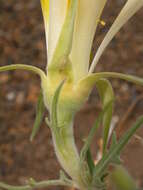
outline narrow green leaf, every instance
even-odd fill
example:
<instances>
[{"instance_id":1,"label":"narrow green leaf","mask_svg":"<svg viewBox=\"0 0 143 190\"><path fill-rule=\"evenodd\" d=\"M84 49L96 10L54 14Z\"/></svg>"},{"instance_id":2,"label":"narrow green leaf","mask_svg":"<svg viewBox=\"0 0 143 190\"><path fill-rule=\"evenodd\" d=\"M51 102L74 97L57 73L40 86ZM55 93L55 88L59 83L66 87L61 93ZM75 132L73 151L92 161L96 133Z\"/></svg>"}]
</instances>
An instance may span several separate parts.
<instances>
[{"instance_id":1,"label":"narrow green leaf","mask_svg":"<svg viewBox=\"0 0 143 190\"><path fill-rule=\"evenodd\" d=\"M114 95L112 87L109 81L105 79L101 79L97 81L96 84L97 89L101 98L102 104L103 106L103 110L107 104L112 101L112 102L108 108L104 114L103 123L103 128L104 126L103 131L103 155L105 154L108 142L109 131L111 123L112 116L113 110L113 105Z\"/></svg>"},{"instance_id":2,"label":"narrow green leaf","mask_svg":"<svg viewBox=\"0 0 143 190\"><path fill-rule=\"evenodd\" d=\"M103 117L105 113L111 105L112 104L112 100L111 102L107 102L109 103L104 107L103 111L101 111L95 122L95 123L91 129L88 136L82 149L80 155L81 160L84 160L86 157L87 152L89 149L94 136L96 131L99 127L102 121Z\"/></svg>"},{"instance_id":3,"label":"narrow green leaf","mask_svg":"<svg viewBox=\"0 0 143 190\"><path fill-rule=\"evenodd\" d=\"M46 76L44 72L40 69L37 67L29 65L21 64L11 64L13 65L1 66L0 68L0 72L8 71L13 70L25 70L34 72L36 74L40 75L41 78L45 78Z\"/></svg>"},{"instance_id":4,"label":"narrow green leaf","mask_svg":"<svg viewBox=\"0 0 143 190\"><path fill-rule=\"evenodd\" d=\"M80 158L81 160L85 160L86 158L87 152L89 149L93 139L96 131L99 127L103 117L103 113L102 111L96 120L95 123L91 129L88 136L82 149L80 154Z\"/></svg>"},{"instance_id":5,"label":"narrow green leaf","mask_svg":"<svg viewBox=\"0 0 143 190\"><path fill-rule=\"evenodd\" d=\"M32 141L36 135L39 130L41 122L42 122L43 117L45 108L43 99L43 95L41 91L40 94L38 98L37 106L36 111L36 118L34 123L34 127L33 127L30 139L30 141Z\"/></svg>"},{"instance_id":6,"label":"narrow green leaf","mask_svg":"<svg viewBox=\"0 0 143 190\"><path fill-rule=\"evenodd\" d=\"M142 85L143 87L143 78L125 74L113 72L102 72L98 73L90 74L89 75L85 77L80 80L79 81L77 84L77 88L81 88L82 89L87 90L88 93L91 90L98 80L105 78L114 78L126 80L126 81L131 82L138 85Z\"/></svg>"},{"instance_id":7,"label":"narrow green leaf","mask_svg":"<svg viewBox=\"0 0 143 190\"><path fill-rule=\"evenodd\" d=\"M113 147L117 145L118 144L117 140L117 136L115 131L113 131L111 143L111 147Z\"/></svg>"},{"instance_id":8,"label":"narrow green leaf","mask_svg":"<svg viewBox=\"0 0 143 190\"><path fill-rule=\"evenodd\" d=\"M102 78L114 78L126 80L126 81L134 83L139 85L143 85L143 78L131 75L121 73L111 72L99 72L101 73L90 74L87 78L86 76L83 80L82 78L83 82L84 80L86 81L89 77L90 79L90 81L94 81L96 78L96 80Z\"/></svg>"},{"instance_id":9,"label":"narrow green leaf","mask_svg":"<svg viewBox=\"0 0 143 190\"><path fill-rule=\"evenodd\" d=\"M115 130L112 135L111 143L110 147L110 151L112 149L114 149L115 145L116 147L118 143L117 138ZM120 157L120 152L119 154L115 154L117 155L113 157L111 161L111 163L113 163L119 165L123 162L122 161Z\"/></svg>"},{"instance_id":10,"label":"narrow green leaf","mask_svg":"<svg viewBox=\"0 0 143 190\"><path fill-rule=\"evenodd\" d=\"M123 149L130 139L134 134L135 133L137 129L141 127L143 123L143 116L141 116L137 121L134 126L129 129L123 136L119 141L118 144L117 144L109 150L107 154L101 159L95 167L94 174L94 178L95 180L97 176L98 177L103 174L103 173L109 164L110 163L112 162L113 158L120 154Z\"/></svg>"},{"instance_id":11,"label":"narrow green leaf","mask_svg":"<svg viewBox=\"0 0 143 190\"><path fill-rule=\"evenodd\" d=\"M114 168L110 175L111 183L111 185L115 188L117 189L115 190L137 190L137 187L134 181L125 168L121 166L114 166Z\"/></svg>"},{"instance_id":12,"label":"narrow green leaf","mask_svg":"<svg viewBox=\"0 0 143 190\"><path fill-rule=\"evenodd\" d=\"M95 165L93 160L92 157L90 150L91 149L88 149L87 154L87 161L91 175L93 174L94 169Z\"/></svg>"},{"instance_id":13,"label":"narrow green leaf","mask_svg":"<svg viewBox=\"0 0 143 190\"><path fill-rule=\"evenodd\" d=\"M115 130L112 135L111 143L110 148L111 149L109 150L114 149L115 145L116 147L118 143L117 138ZM116 154L116 156L112 158L111 163L119 165L123 164L122 163L122 161L120 157L120 153L118 154Z\"/></svg>"},{"instance_id":14,"label":"narrow green leaf","mask_svg":"<svg viewBox=\"0 0 143 190\"><path fill-rule=\"evenodd\" d=\"M70 53L72 45L72 41L74 28L75 14L76 16L77 2L79 1L75 0L71 0L73 1L70 1L70 6L67 13L64 24L62 28L60 36L52 59L48 67L48 69L53 68L51 69L62 68L67 62L69 53Z\"/></svg>"},{"instance_id":15,"label":"narrow green leaf","mask_svg":"<svg viewBox=\"0 0 143 190\"><path fill-rule=\"evenodd\" d=\"M52 110L51 113L51 127L53 127L54 131L58 125L58 116L57 112L58 108L58 102L61 90L63 86L65 81L62 81L57 88L54 94L52 102L51 109Z\"/></svg>"}]
</instances>

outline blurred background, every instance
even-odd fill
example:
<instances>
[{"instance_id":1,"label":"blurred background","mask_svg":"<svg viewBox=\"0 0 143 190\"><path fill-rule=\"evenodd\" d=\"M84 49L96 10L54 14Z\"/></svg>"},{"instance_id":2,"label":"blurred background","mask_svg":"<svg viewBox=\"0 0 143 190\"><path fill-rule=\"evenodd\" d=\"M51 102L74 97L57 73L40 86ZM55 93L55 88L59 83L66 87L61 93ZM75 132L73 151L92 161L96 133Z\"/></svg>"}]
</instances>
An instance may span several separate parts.
<instances>
[{"instance_id":1,"label":"blurred background","mask_svg":"<svg viewBox=\"0 0 143 190\"><path fill-rule=\"evenodd\" d=\"M58 177L60 167L57 161L54 153L50 131L43 122L39 133L31 144L29 139L32 128L34 122L37 98L40 90L40 82L38 77L26 71L13 71L11 72L0 73L0 180L14 185L19 184L24 184L26 180L32 177L37 180L54 179ZM40 4L40 0L26 0L22 1L16 0L0 0L0 66L11 64L25 64L34 65L43 69L46 67L46 61L45 36ZM126 73L136 75L143 77L143 8L124 26L107 48L98 65L96 71L113 71ZM116 97L115 109L112 124L116 126L118 136L121 136L135 121L139 115L143 114L143 88L124 81L115 80L110 80L115 91ZM77 146L81 149L83 142L95 120L95 118L101 109L101 105L99 99L96 89L94 89L88 102L76 116L75 121L75 133ZM124 164L140 186L143 186L143 140L138 138L143 136L143 128L137 131L139 137L134 136L123 152L122 157ZM94 41L92 53L92 57L115 18L126 1L124 0L108 0L102 19L106 22L105 26L99 25ZM94 157L96 157L96 153L99 148L101 132L101 128L96 135L92 147L92 152ZM65 187L49 187L48 190L65 190Z\"/></svg>"}]
</instances>

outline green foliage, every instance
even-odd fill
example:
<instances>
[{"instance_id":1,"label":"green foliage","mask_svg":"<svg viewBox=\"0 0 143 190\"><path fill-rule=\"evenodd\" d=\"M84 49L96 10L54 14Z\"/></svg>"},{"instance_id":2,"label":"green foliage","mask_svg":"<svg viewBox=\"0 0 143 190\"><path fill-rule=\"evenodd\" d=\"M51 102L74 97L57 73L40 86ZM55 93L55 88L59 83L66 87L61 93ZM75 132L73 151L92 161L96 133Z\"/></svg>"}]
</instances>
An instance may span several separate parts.
<instances>
[{"instance_id":1,"label":"green foliage","mask_svg":"<svg viewBox=\"0 0 143 190\"><path fill-rule=\"evenodd\" d=\"M97 73L88 77L86 83L95 81L96 86L100 96L103 107L103 109L97 118L95 123L90 132L80 153L80 170L86 173L85 169L89 170L91 176L91 180L90 189L94 189L95 186L98 189L105 189L106 185L105 180L108 175L112 178L112 182L117 186L117 189L129 190L133 189L134 190L136 186L134 182L124 169L120 167L116 167L117 166L122 164L120 157L121 152L132 136L133 136L137 129L141 127L143 123L143 116L139 118L133 127L131 127L117 142L116 134L117 133L113 132L111 140L111 144L109 148L107 147L108 141L109 131L113 110L114 95L111 84L107 80L102 77L117 77L139 84L143 85L143 80L140 78L128 75L113 73L107 72L109 73ZM75 182L68 179L63 172L60 175L60 179L51 181L43 182L37 182L34 180L30 181L26 186L11 186L4 183L0 182L0 187L4 189L13 190L32 190L34 186L34 188L42 187L46 187L50 185L58 185L76 186ZM52 131L58 139L56 139L60 144L61 140L58 136L59 131L58 124L58 104L60 100L60 93L65 82L66 81L62 81L57 88L53 96L50 111L50 122L46 117L46 121L50 127ZM90 150L90 146L97 129L99 128L102 122L104 127L103 134L103 153L102 157L95 166ZM31 140L33 139L39 130L40 125L43 118L43 114L45 109L42 92L41 92L38 99L36 117L33 129L32 128ZM34 72L40 76L42 80L45 80L45 76L44 72L39 69L32 66L20 65L12 65L0 67L0 72L5 71L17 69L22 69L29 70ZM108 171L108 167L110 164L115 165L116 168L110 175L110 171ZM88 169L85 167L87 162Z\"/></svg>"},{"instance_id":2,"label":"green foliage","mask_svg":"<svg viewBox=\"0 0 143 190\"><path fill-rule=\"evenodd\" d=\"M104 115L109 108L112 104L112 99L105 107L103 111L101 111L99 115L96 119L95 123L91 129L88 136L82 149L80 155L81 160L84 160L86 157L87 153L89 149L93 139L95 135L96 130L99 128L104 116Z\"/></svg>"},{"instance_id":3,"label":"green foliage","mask_svg":"<svg viewBox=\"0 0 143 190\"><path fill-rule=\"evenodd\" d=\"M105 111L103 121L103 127L104 125L103 132L103 155L105 154L108 142L109 130L111 123L112 115L113 111L113 107L114 93L112 87L110 83L107 79L101 79L97 81L96 84L97 89L101 98L102 103L103 107L103 110L110 101L111 101L111 103L109 107L108 105L108 109Z\"/></svg>"},{"instance_id":4,"label":"green foliage","mask_svg":"<svg viewBox=\"0 0 143 190\"><path fill-rule=\"evenodd\" d=\"M40 69L37 67L29 65L21 64L11 64L13 65L1 66L0 68L0 72L8 71L15 70L23 70L30 71L40 76L41 80L44 80L46 76L44 72Z\"/></svg>"},{"instance_id":5,"label":"green foliage","mask_svg":"<svg viewBox=\"0 0 143 190\"><path fill-rule=\"evenodd\" d=\"M51 129L54 146L57 157L62 166L71 178L71 180L61 171L59 180L52 180L37 182L31 178L25 186L13 186L0 182L0 186L2 189L13 190L32 190L38 188L46 188L51 185L58 185L73 186L79 189L86 190L106 190L106 180L108 176L118 190L136 190L136 184L123 167L121 167L122 161L121 163L120 155L123 149L131 138L135 133L137 129L141 127L143 123L143 116L139 118L135 124L117 141L116 132L113 132L111 138L111 145L109 146L108 141L114 104L114 95L112 87L110 83L107 79L110 78L116 78L125 80L143 86L143 78L114 72L103 72L92 74L91 73L96 63L96 59L93 63L90 68L87 61L87 65L89 68L84 74L84 79L74 75L74 64L79 64L81 68L86 66L80 61L75 61L75 63L71 63L70 57L73 41L73 35L76 30L75 23L77 21L79 25L83 26L82 18L76 20L77 13L83 17L80 9L83 6L78 6L78 0L71 0L66 2L69 6L66 12L65 19L59 34L59 39L58 39L51 59L47 67L47 74L37 67L31 66L29 65L15 64L0 67L0 72L13 70L17 69L30 71L40 76L42 89L38 99L36 117L30 138L32 141L39 130L41 122L43 118L45 108L46 106L50 114L50 119L46 118L46 122ZM96 119L94 126L92 127L80 153L78 153L76 145L75 145L72 125L74 121L74 116L80 107L88 97L95 84L99 93L102 105L102 111ZM143 6L143 1L139 0L127 1L123 10L113 25L113 30L109 31L109 37L107 34L108 41L104 40L105 44L101 51L102 53L106 46L117 31L136 11ZM103 141L103 147L102 157L95 166L94 160L90 151L90 148L92 141L97 129L102 125L103 123L103 133L102 137ZM97 9L99 6L99 15L104 6L106 1L97 1ZM114 165L114 171L109 171L109 165ZM49 27L45 34L52 32ZM88 33L87 36L80 36L88 44L84 38L88 36ZM99 59L101 53L97 54L97 59ZM93 41L90 40L89 47L89 49ZM44 7L50 12L49 7ZM67 87L62 91L62 86ZM63 81L65 78L70 82ZM79 75L80 70L75 73ZM48 0L45 4L49 4ZM63 96L61 99L61 91ZM89 2L86 2L88 7ZM66 101L60 101L66 99ZM79 81L76 80L80 78Z\"/></svg>"},{"instance_id":6,"label":"green foliage","mask_svg":"<svg viewBox=\"0 0 143 190\"><path fill-rule=\"evenodd\" d=\"M118 142L118 144L115 137L115 132L113 138L112 137L112 142L108 152L105 154L95 167L93 177L93 183L99 179L101 179L104 174L106 171L109 164L119 163L120 165L119 159L119 155L120 157L121 152L130 139L135 133L137 129L141 127L143 123L143 116L141 117L140 117L134 125L134 126L129 129L121 138Z\"/></svg>"},{"instance_id":7,"label":"green foliage","mask_svg":"<svg viewBox=\"0 0 143 190\"><path fill-rule=\"evenodd\" d=\"M44 104L42 91L41 90L39 97L38 96L38 101L36 111L36 117L32 131L30 139L32 141L39 130L43 117L45 109L45 105Z\"/></svg>"},{"instance_id":8,"label":"green foliage","mask_svg":"<svg viewBox=\"0 0 143 190\"><path fill-rule=\"evenodd\" d=\"M93 159L90 152L90 147L91 143L96 131L99 127L106 112L108 112L108 111L111 106L113 102L111 100L106 106L105 108L99 115L96 119L96 121L89 134L82 149L80 154L80 158L82 162L86 160L87 160L88 165L92 176L92 180L93 186L95 186L98 188L104 188L105 184L104 183L104 176L106 176L108 170L108 166L111 164L119 165L122 163L120 157L121 152L130 139L135 133L137 129L141 127L143 123L143 116L138 119L134 126L129 129L121 138L119 141L117 141L116 134L114 131L112 136L111 143L111 144L109 148L106 152L102 157L100 161L95 165L93 161ZM127 190L129 189L124 189Z\"/></svg>"},{"instance_id":9,"label":"green foliage","mask_svg":"<svg viewBox=\"0 0 143 190\"><path fill-rule=\"evenodd\" d=\"M57 88L54 94L52 102L51 111L51 127L54 128L52 129L56 131L56 129L58 125L58 116L57 112L58 108L58 102L61 90L64 84L64 81L62 81Z\"/></svg>"}]
</instances>

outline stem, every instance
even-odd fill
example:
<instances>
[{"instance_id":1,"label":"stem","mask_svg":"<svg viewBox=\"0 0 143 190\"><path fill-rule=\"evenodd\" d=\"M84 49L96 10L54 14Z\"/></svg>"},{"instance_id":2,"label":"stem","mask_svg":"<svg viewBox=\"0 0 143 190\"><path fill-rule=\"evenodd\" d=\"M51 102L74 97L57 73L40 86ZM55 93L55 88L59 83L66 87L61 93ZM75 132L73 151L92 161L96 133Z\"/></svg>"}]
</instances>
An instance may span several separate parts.
<instances>
[{"instance_id":1,"label":"stem","mask_svg":"<svg viewBox=\"0 0 143 190\"><path fill-rule=\"evenodd\" d=\"M48 82L43 84L44 96L45 105L46 105L48 109L50 107L49 112L50 110L50 123L48 122L49 125L52 133L52 135L54 146L55 152L58 159L58 160L63 168L73 180L79 189L86 190L90 188L88 188L91 184L91 177L88 169L89 169L87 164L86 162L81 164L80 158L77 150L74 138L73 130L73 126L74 116L77 110L78 101L67 96L67 90L71 89L71 91L74 95L73 89L70 84L69 86L62 81L61 82L58 86L52 95L49 94L50 90L46 90L51 88L53 92L54 85L50 88L48 87L47 89L48 84ZM60 93L64 93L62 94L65 95L65 99L61 99L60 97Z\"/></svg>"},{"instance_id":2,"label":"stem","mask_svg":"<svg viewBox=\"0 0 143 190\"><path fill-rule=\"evenodd\" d=\"M63 168L65 170L75 183L79 189L86 190L90 187L91 183L91 177L89 173L88 174L88 169L86 163L84 164L86 165L81 165L80 159L75 143L73 133L73 127L71 122L70 124L60 127L59 125L59 129L56 131L52 131L52 135L54 144L54 147L58 160Z\"/></svg>"},{"instance_id":3,"label":"stem","mask_svg":"<svg viewBox=\"0 0 143 190\"><path fill-rule=\"evenodd\" d=\"M75 180L76 180L78 173L79 161L79 157L74 140L73 136L73 132L72 125L64 127L66 126L59 127L59 130L55 131L52 131L52 135L54 144L54 148L56 153L56 155L60 163L66 172Z\"/></svg>"}]
</instances>

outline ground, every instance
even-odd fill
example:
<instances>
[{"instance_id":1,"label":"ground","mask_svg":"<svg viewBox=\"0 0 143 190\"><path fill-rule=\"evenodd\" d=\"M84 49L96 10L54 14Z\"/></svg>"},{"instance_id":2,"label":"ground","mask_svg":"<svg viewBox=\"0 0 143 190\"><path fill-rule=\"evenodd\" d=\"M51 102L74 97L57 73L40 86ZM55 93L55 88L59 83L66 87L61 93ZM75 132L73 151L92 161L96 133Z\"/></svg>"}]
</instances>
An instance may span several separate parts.
<instances>
[{"instance_id":1,"label":"ground","mask_svg":"<svg viewBox=\"0 0 143 190\"><path fill-rule=\"evenodd\" d=\"M38 77L30 73L21 71L14 71L0 74L0 181L4 181L13 184L24 184L26 180L32 177L37 180L58 178L60 167L56 159L52 143L50 131L43 122L39 133L32 143L29 140L30 133L34 122L36 103L40 88L40 82ZM10 64L14 64L18 63L25 64L34 65L44 69L46 65L46 55L44 29L39 0L27 0L23 1L15 0L11 0L7 1L1 0L0 7L0 66ZM116 36L112 41L102 57L96 69L96 72L103 71L114 71L137 75L143 77L143 19L143 12L141 9L124 27ZM111 80L116 96L116 101L113 119L116 123L118 135L122 135L126 129L130 127L139 115L143 114L143 87L138 86L119 80ZM75 122L75 132L76 140L79 150L82 146L82 141L87 135L101 107L96 89L94 89L89 100L76 117ZM138 140L137 136L133 138L123 152L122 157L124 164L140 186L143 186L143 164L142 160L143 154L143 147L142 140ZM97 32L94 42L92 54L94 54L98 46L125 2L124 0L108 0L102 19L106 22L105 26L100 25ZM92 152L95 157L97 148L96 143L99 140L101 132L99 130L92 147ZM49 187L48 190L67 189L62 187ZM136 132L141 137L143 137L143 128Z\"/></svg>"}]
</instances>

